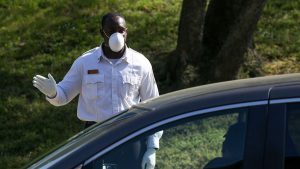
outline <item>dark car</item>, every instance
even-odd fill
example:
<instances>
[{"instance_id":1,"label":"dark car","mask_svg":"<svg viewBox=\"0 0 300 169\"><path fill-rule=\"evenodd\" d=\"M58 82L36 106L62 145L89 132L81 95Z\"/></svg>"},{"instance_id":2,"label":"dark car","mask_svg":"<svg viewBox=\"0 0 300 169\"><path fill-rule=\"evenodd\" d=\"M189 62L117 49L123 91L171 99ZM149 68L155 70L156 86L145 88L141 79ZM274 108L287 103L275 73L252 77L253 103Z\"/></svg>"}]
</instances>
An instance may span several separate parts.
<instances>
[{"instance_id":1,"label":"dark car","mask_svg":"<svg viewBox=\"0 0 300 169\"><path fill-rule=\"evenodd\" d=\"M143 142L147 136L163 130L163 135L160 140L160 147L156 152L156 168L165 169L190 169L194 168L215 169L235 168L252 169L300 169L300 74L289 74L224 82L206 85L182 90L163 95L157 98L139 104L106 121L96 124L73 137L57 149L31 164L28 168L55 168L64 169L75 168L90 169L115 168L120 169L125 168L124 161L129 164L141 162L130 157L128 146L136 142ZM111 153L118 157L110 160Z\"/></svg>"}]
</instances>

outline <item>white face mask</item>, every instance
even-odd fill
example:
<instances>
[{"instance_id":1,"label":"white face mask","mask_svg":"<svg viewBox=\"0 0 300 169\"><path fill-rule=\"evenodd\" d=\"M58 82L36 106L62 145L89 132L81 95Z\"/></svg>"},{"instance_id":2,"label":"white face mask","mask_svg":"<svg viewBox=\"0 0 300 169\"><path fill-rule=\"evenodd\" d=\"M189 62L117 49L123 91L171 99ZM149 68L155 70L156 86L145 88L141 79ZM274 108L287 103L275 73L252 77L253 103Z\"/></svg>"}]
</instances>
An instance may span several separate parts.
<instances>
[{"instance_id":1,"label":"white face mask","mask_svg":"<svg viewBox=\"0 0 300 169\"><path fill-rule=\"evenodd\" d=\"M125 42L124 38L122 34L118 32L114 33L109 37L107 36L105 32L104 33L109 39L109 46L111 50L115 52L119 52L124 46Z\"/></svg>"}]
</instances>

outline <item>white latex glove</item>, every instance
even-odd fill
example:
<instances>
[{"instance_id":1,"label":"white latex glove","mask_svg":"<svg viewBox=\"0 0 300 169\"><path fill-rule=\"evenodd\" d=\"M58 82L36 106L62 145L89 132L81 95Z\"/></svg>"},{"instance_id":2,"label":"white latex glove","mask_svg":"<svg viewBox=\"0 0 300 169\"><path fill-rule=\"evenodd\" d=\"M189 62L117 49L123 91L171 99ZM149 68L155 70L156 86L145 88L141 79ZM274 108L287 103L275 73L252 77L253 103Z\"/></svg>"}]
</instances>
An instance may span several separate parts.
<instances>
[{"instance_id":1,"label":"white latex glove","mask_svg":"<svg viewBox=\"0 0 300 169\"><path fill-rule=\"evenodd\" d=\"M37 75L33 77L33 86L40 90L43 93L50 98L54 98L55 97L57 92L56 89L56 82L53 77L52 77L50 73L48 74L48 78L46 78L40 75Z\"/></svg>"},{"instance_id":2,"label":"white latex glove","mask_svg":"<svg viewBox=\"0 0 300 169\"><path fill-rule=\"evenodd\" d=\"M142 169L154 169L156 162L156 150L153 148L148 148L143 157L142 164Z\"/></svg>"}]
</instances>

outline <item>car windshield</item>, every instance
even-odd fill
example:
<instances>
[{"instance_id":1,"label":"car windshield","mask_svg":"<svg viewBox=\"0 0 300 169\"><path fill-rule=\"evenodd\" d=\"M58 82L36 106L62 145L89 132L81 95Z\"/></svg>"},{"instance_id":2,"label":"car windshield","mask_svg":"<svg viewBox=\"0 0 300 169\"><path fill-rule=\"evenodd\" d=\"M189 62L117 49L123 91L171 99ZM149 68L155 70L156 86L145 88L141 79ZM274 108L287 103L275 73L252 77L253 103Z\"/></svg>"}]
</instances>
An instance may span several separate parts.
<instances>
[{"instance_id":1,"label":"car windshield","mask_svg":"<svg viewBox=\"0 0 300 169\"><path fill-rule=\"evenodd\" d=\"M131 108L123 111L119 114L108 119L102 122L97 123L94 125L80 132L67 140L49 152L45 154L38 158L24 168L34 168L43 166L46 168L66 156L70 153L75 150L80 146L86 143L92 138L96 136L98 136L105 132L109 127L127 119L131 118L134 116L149 110L141 107L134 106Z\"/></svg>"}]
</instances>

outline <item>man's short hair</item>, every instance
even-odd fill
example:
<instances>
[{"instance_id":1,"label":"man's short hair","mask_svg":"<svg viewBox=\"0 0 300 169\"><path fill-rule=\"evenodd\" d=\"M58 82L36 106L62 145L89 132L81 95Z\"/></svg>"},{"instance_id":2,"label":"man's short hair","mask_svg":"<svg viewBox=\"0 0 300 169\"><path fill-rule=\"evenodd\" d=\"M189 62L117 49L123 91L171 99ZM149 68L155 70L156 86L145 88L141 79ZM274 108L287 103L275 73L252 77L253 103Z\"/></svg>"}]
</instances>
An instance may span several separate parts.
<instances>
[{"instance_id":1,"label":"man's short hair","mask_svg":"<svg viewBox=\"0 0 300 169\"><path fill-rule=\"evenodd\" d=\"M102 29L105 23L108 19L113 19L111 18L117 17L117 16L122 18L125 19L124 16L119 13L114 12L110 12L104 15L103 16L101 22Z\"/></svg>"}]
</instances>

